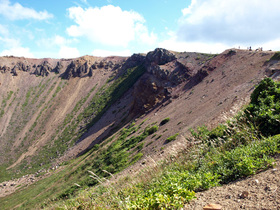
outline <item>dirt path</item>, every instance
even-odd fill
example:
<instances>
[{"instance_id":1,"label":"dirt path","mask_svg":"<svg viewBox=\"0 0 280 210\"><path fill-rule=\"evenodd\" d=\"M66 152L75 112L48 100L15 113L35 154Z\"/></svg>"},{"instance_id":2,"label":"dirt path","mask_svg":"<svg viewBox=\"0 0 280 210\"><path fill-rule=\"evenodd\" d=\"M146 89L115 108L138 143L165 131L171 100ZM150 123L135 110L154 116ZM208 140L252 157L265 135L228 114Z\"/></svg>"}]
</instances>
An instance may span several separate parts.
<instances>
[{"instance_id":1,"label":"dirt path","mask_svg":"<svg viewBox=\"0 0 280 210\"><path fill-rule=\"evenodd\" d=\"M280 209L280 158L277 158L276 167L260 173L254 176L219 187L216 187L206 191L197 193L197 199L190 202L190 204L186 205L184 209L189 209L200 210L208 204L213 203L221 205L223 208L221 209L260 209L265 210ZM248 196L245 194L248 193Z\"/></svg>"}]
</instances>

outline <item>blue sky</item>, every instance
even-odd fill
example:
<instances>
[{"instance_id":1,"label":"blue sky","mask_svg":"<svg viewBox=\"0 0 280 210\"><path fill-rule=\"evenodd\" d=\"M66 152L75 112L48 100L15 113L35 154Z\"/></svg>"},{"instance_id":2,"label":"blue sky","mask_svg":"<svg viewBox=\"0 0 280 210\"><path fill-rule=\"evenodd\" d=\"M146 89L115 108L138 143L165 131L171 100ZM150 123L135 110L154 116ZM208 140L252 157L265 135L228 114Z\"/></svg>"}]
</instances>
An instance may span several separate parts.
<instances>
[{"instance_id":1,"label":"blue sky","mask_svg":"<svg viewBox=\"0 0 280 210\"><path fill-rule=\"evenodd\" d=\"M280 0L274 0L182 0L71 0L50 0L46 1L30 0L0 0L0 56L10 55L40 58L46 57L59 58L68 58L89 55L101 56L118 55L128 56L134 53L147 52L157 47L161 47L177 51L192 51L210 53L218 53L230 48L236 47L246 48L251 45L253 48L262 47L266 50L280 50Z\"/></svg>"}]
</instances>

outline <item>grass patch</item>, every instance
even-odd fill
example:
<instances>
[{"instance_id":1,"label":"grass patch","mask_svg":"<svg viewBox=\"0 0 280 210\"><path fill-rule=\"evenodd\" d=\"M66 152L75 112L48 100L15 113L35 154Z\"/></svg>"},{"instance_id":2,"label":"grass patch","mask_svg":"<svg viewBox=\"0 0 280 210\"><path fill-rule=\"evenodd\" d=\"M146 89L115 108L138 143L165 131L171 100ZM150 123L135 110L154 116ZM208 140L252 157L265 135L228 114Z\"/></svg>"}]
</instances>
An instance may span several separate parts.
<instances>
[{"instance_id":1,"label":"grass patch","mask_svg":"<svg viewBox=\"0 0 280 210\"><path fill-rule=\"evenodd\" d=\"M7 103L11 98L13 94L13 91L9 91L8 93L7 91L7 96L3 98L2 103L0 109L0 118L3 117L4 113L5 113L4 110L7 105Z\"/></svg>"},{"instance_id":2,"label":"grass patch","mask_svg":"<svg viewBox=\"0 0 280 210\"><path fill-rule=\"evenodd\" d=\"M179 134L180 133L177 133L171 136L166 139L166 143L168 143L175 140L176 138Z\"/></svg>"}]
</instances>

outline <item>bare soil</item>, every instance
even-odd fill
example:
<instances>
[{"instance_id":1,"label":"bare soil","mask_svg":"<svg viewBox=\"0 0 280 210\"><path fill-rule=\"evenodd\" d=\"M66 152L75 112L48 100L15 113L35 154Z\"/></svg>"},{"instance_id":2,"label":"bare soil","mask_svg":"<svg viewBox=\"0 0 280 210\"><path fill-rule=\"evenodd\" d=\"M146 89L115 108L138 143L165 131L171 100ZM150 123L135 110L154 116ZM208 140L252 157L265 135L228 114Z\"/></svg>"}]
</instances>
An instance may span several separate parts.
<instances>
[{"instance_id":1,"label":"bare soil","mask_svg":"<svg viewBox=\"0 0 280 210\"><path fill-rule=\"evenodd\" d=\"M239 180L229 184L220 187L216 187L206 191L202 192L198 192L196 195L197 198L186 205L184 209L202 210L204 206L212 203L216 204L220 204L223 208L221 209L260 209L265 210L280 209L280 159L278 156L276 163L276 167L247 178L243 180Z\"/></svg>"}]
</instances>

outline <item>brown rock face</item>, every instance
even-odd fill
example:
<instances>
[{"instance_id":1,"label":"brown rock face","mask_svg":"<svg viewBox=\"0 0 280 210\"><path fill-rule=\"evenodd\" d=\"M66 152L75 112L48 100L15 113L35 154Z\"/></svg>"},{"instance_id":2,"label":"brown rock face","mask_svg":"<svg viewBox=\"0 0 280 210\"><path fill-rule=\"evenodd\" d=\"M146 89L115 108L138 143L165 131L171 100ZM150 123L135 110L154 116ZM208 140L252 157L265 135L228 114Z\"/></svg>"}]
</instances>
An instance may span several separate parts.
<instances>
[{"instance_id":1,"label":"brown rock face","mask_svg":"<svg viewBox=\"0 0 280 210\"><path fill-rule=\"evenodd\" d=\"M141 114L150 109L160 104L170 98L170 94L167 87L165 87L163 83L160 81L154 76L149 74L145 74L137 83L135 86L134 92L133 93L134 99L133 112L136 114Z\"/></svg>"},{"instance_id":2,"label":"brown rock face","mask_svg":"<svg viewBox=\"0 0 280 210\"><path fill-rule=\"evenodd\" d=\"M61 73L61 71L63 67L63 65L59 62L57 62L57 64L55 68L54 67L53 72L55 72L57 74Z\"/></svg>"},{"instance_id":3,"label":"brown rock face","mask_svg":"<svg viewBox=\"0 0 280 210\"><path fill-rule=\"evenodd\" d=\"M158 48L153 51L149 52L146 57L146 63L148 66L151 65L163 65L176 59L175 55L167 50L166 49Z\"/></svg>"},{"instance_id":4,"label":"brown rock face","mask_svg":"<svg viewBox=\"0 0 280 210\"><path fill-rule=\"evenodd\" d=\"M89 66L87 62L86 62L82 64L80 62L76 61L72 61L68 66L66 70L62 75L62 78L65 79L69 79L73 77L78 77L91 76L92 74L92 69L95 69L90 66Z\"/></svg>"},{"instance_id":5,"label":"brown rock face","mask_svg":"<svg viewBox=\"0 0 280 210\"><path fill-rule=\"evenodd\" d=\"M141 79L136 83L133 94L134 98L133 112L137 114L142 114L150 109L159 105L168 100L172 97L171 89L179 85L184 82L188 82L190 88L198 83L205 77L208 75L207 69L201 69L197 71L190 63L185 64L180 61L173 53L164 49L158 49L148 53L145 59L145 64L147 71Z\"/></svg>"},{"instance_id":6,"label":"brown rock face","mask_svg":"<svg viewBox=\"0 0 280 210\"><path fill-rule=\"evenodd\" d=\"M45 60L42 64L37 66L35 71L34 72L35 75L41 76L45 77L43 76L48 76L52 69L52 68L48 62L46 61Z\"/></svg>"}]
</instances>

